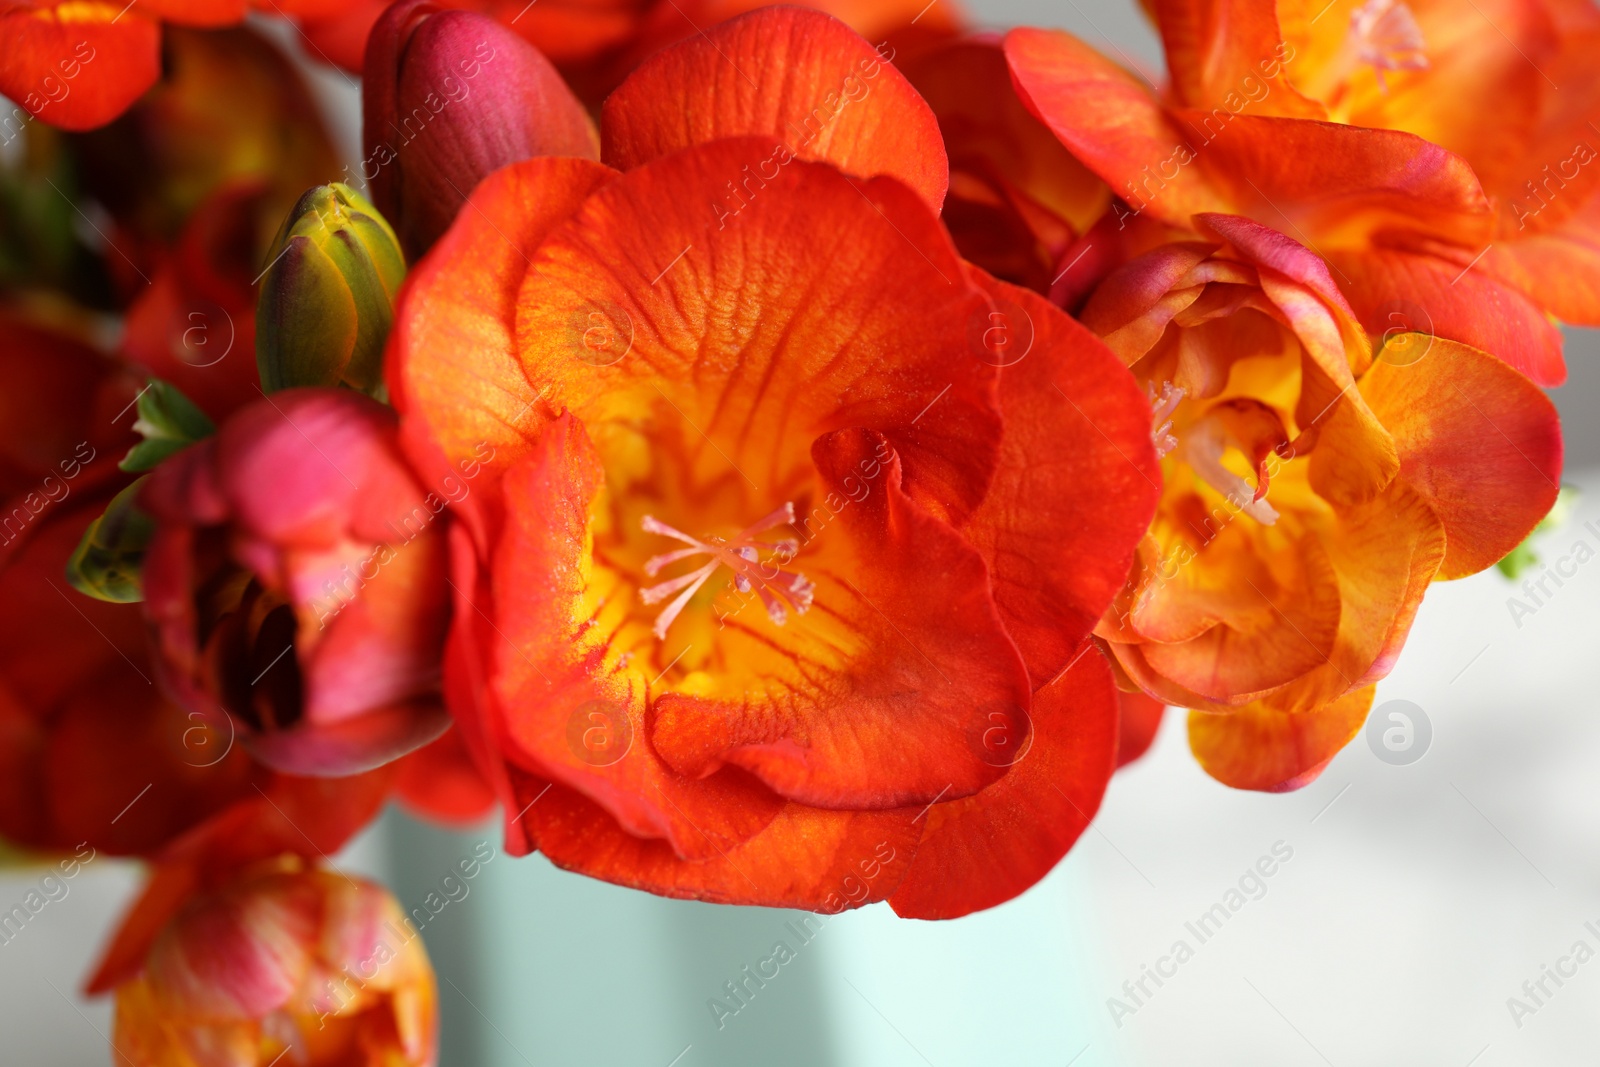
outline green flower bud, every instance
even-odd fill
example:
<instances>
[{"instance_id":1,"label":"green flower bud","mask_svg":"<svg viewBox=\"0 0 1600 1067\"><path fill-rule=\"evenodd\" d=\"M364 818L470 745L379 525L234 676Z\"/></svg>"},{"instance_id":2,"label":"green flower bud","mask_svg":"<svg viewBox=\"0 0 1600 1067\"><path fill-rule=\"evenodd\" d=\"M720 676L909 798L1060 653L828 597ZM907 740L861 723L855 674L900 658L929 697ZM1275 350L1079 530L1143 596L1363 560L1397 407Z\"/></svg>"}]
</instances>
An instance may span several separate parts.
<instances>
[{"instance_id":1,"label":"green flower bud","mask_svg":"<svg viewBox=\"0 0 1600 1067\"><path fill-rule=\"evenodd\" d=\"M382 392L382 354L393 317L393 302L407 269L396 236L373 205L339 182L310 189L296 204L274 242L271 261L263 279L257 308L256 351L263 388L269 392L292 387L345 385L376 396Z\"/></svg>"},{"instance_id":2,"label":"green flower bud","mask_svg":"<svg viewBox=\"0 0 1600 1067\"><path fill-rule=\"evenodd\" d=\"M141 577L143 560L154 529L154 520L136 506L136 497L146 478L142 477L118 493L107 506L103 515L92 522L67 564L66 577L72 586L88 596L115 603L131 603L143 600Z\"/></svg>"}]
</instances>

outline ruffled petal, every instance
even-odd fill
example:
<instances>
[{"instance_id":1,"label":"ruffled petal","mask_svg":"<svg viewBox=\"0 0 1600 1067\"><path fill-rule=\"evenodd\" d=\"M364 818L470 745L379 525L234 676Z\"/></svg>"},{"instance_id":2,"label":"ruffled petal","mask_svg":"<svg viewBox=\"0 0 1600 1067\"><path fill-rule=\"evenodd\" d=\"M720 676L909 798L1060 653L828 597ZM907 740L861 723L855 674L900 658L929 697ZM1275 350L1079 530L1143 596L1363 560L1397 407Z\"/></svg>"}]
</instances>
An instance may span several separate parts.
<instances>
[{"instance_id":1,"label":"ruffled petal","mask_svg":"<svg viewBox=\"0 0 1600 1067\"><path fill-rule=\"evenodd\" d=\"M575 792L522 775L517 777L517 796L526 807L525 820L540 851L558 866L613 883L668 896L725 903L797 908L829 914L885 899L902 880L916 850L920 827L913 811L828 811L789 802L758 834L707 859L685 862L665 842L638 838L621 830L602 809Z\"/></svg>"},{"instance_id":2,"label":"ruffled petal","mask_svg":"<svg viewBox=\"0 0 1600 1067\"><path fill-rule=\"evenodd\" d=\"M1317 778L1334 756L1359 733L1371 706L1375 689L1369 686L1315 710L1289 714L1252 704L1226 713L1191 712L1189 718L1190 745L1194 755L1208 774L1230 787L1270 792L1286 792L1301 788Z\"/></svg>"},{"instance_id":3,"label":"ruffled petal","mask_svg":"<svg viewBox=\"0 0 1600 1067\"><path fill-rule=\"evenodd\" d=\"M1363 326L1376 338L1386 338L1410 331L1435 335L1496 355L1543 387L1560 386L1566 379L1562 335L1541 307L1527 294L1494 278L1483 268L1460 268L1438 257L1380 248L1329 253L1346 281L1345 289ZM1520 256L1523 242L1510 247Z\"/></svg>"}]
</instances>

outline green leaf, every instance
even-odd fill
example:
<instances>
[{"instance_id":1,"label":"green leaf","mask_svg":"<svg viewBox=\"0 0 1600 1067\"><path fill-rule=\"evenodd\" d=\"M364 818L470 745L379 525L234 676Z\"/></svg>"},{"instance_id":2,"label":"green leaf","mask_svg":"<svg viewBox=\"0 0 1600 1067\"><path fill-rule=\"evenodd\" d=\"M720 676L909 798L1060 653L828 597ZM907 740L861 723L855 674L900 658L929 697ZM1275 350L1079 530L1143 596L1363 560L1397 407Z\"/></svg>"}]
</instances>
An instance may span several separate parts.
<instances>
[{"instance_id":1,"label":"green leaf","mask_svg":"<svg viewBox=\"0 0 1600 1067\"><path fill-rule=\"evenodd\" d=\"M72 586L88 596L114 603L129 603L142 601L142 565L154 528L154 520L135 505L138 493L148 475L137 480L115 496L101 516L91 523L67 564L66 577Z\"/></svg>"},{"instance_id":2,"label":"green leaf","mask_svg":"<svg viewBox=\"0 0 1600 1067\"><path fill-rule=\"evenodd\" d=\"M133 428L145 438L132 448L119 465L123 471L142 472L152 469L168 457L195 442L210 436L216 431L211 419L174 386L159 379L152 379L139 396L137 403L138 418Z\"/></svg>"}]
</instances>

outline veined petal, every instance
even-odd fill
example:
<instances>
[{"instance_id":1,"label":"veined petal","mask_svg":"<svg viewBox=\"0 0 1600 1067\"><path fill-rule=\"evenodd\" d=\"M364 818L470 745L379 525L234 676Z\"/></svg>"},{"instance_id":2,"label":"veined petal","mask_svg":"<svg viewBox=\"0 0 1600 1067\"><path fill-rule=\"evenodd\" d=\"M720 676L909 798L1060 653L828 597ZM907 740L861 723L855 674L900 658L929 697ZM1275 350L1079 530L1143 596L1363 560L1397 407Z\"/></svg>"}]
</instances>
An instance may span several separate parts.
<instances>
[{"instance_id":1,"label":"veined petal","mask_svg":"<svg viewBox=\"0 0 1600 1067\"><path fill-rule=\"evenodd\" d=\"M552 229L577 209L587 195L616 175L608 168L582 159L538 158L505 167L484 180L461 209L453 226L408 276L393 326L389 382L393 401L402 414L401 439L428 485L483 465L492 479L529 449L524 426L534 425L532 405L537 391L529 385L516 356L513 332L517 294L535 249ZM485 493L467 497L458 510L470 516Z\"/></svg>"},{"instance_id":2,"label":"veined petal","mask_svg":"<svg viewBox=\"0 0 1600 1067\"><path fill-rule=\"evenodd\" d=\"M496 625L505 640L496 645L491 680L494 714L500 716L511 756L538 775L584 794L605 808L632 836L665 838L681 858L703 860L757 832L779 812L781 801L741 772L731 770L702 779L681 777L667 765L672 755L646 741L649 674L641 667L605 666L605 648L589 645L585 602L590 596L590 515L606 474L581 425L568 415L546 426L528 456L505 474L506 528L492 563Z\"/></svg>"},{"instance_id":3,"label":"veined petal","mask_svg":"<svg viewBox=\"0 0 1600 1067\"><path fill-rule=\"evenodd\" d=\"M1230 787L1271 792L1298 790L1316 779L1335 755L1359 733L1371 706L1375 689L1368 686L1315 710L1290 714L1253 704L1224 713L1191 711L1189 718L1190 745L1195 756L1207 773Z\"/></svg>"},{"instance_id":4,"label":"veined petal","mask_svg":"<svg viewBox=\"0 0 1600 1067\"><path fill-rule=\"evenodd\" d=\"M834 17L800 8L765 8L730 20L652 55L606 101L602 114L603 161L623 171L693 144L742 135L762 135L784 145L790 157L831 162L844 172L865 177L883 174L899 178L919 193L935 211L942 205L949 177L944 145L933 112L894 66L883 59L865 39ZM751 194L771 180L759 167L767 152L728 178Z\"/></svg>"},{"instance_id":5,"label":"veined petal","mask_svg":"<svg viewBox=\"0 0 1600 1067\"><path fill-rule=\"evenodd\" d=\"M667 693L657 699L652 741L665 760L687 774L704 774L721 760L746 767L785 797L818 806L887 808L970 794L999 777L1008 760L985 749L985 735L997 720L1009 724L1015 745L1021 745L1030 690L1021 661L996 609L983 556L948 524L916 507L901 490L899 460L890 457L871 492L840 511L836 524L821 532L826 551L806 569L830 624L813 628L797 620L779 647L788 666L739 695ZM882 437L864 430L845 430L820 438L812 450L822 481L838 487L881 453Z\"/></svg>"},{"instance_id":6,"label":"veined petal","mask_svg":"<svg viewBox=\"0 0 1600 1067\"><path fill-rule=\"evenodd\" d=\"M901 917L929 919L953 918L1005 902L1033 886L1060 861L1094 816L1117 760L1117 695L1104 657L1088 643L1079 658L1034 696L1030 745L1002 779L971 797L934 804L919 818L927 823L911 869L889 902Z\"/></svg>"},{"instance_id":7,"label":"veined petal","mask_svg":"<svg viewBox=\"0 0 1600 1067\"><path fill-rule=\"evenodd\" d=\"M1019 96L1070 150L1137 211L1148 210L1161 219L1184 224L1195 212L1232 210L1231 203L1194 162L1189 133L1169 118L1155 98L1153 88L1119 67L1080 40L1063 32L1019 27L1006 35L1005 49Z\"/></svg>"}]
</instances>

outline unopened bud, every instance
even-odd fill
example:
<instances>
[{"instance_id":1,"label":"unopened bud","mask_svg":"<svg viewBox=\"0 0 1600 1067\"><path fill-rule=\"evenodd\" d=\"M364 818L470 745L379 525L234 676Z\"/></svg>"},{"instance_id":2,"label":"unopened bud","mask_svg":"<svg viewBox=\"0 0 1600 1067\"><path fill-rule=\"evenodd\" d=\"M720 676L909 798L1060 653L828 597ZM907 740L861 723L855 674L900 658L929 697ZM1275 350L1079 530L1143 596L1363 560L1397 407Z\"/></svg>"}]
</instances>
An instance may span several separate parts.
<instances>
[{"instance_id":1,"label":"unopened bud","mask_svg":"<svg viewBox=\"0 0 1600 1067\"><path fill-rule=\"evenodd\" d=\"M394 299L405 274L405 261L392 228L370 203L340 182L312 188L295 205L273 245L270 264L262 280L257 309L256 340L257 360L263 388L268 392L292 387L345 385L373 395L382 388L382 354L392 320Z\"/></svg>"}]
</instances>

